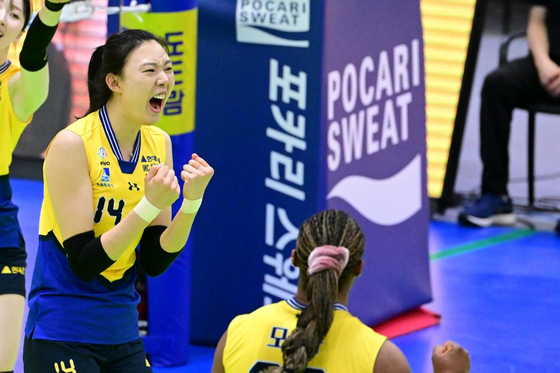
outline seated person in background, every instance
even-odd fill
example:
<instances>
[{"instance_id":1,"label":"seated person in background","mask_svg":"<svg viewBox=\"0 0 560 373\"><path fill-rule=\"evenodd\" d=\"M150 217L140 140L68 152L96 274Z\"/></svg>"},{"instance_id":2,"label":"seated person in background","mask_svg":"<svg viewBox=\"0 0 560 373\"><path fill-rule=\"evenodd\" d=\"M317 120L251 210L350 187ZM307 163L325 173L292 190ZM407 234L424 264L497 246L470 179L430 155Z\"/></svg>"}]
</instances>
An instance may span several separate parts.
<instances>
[{"instance_id":1,"label":"seated person in background","mask_svg":"<svg viewBox=\"0 0 560 373\"><path fill-rule=\"evenodd\" d=\"M363 267L364 235L356 221L343 211L327 210L311 217L300 227L296 247L292 252L292 263L300 269L297 293L294 298L265 306L250 314L236 317L231 323L218 344L213 363L213 373L308 372L381 373L386 372L399 373L411 372L405 357L398 347L351 315L346 307L350 290L356 277L360 275ZM447 342L445 346L436 346L433 353L434 371L438 373L467 373L470 369L470 360L467 352L454 342Z\"/></svg>"},{"instance_id":2,"label":"seated person in background","mask_svg":"<svg viewBox=\"0 0 560 373\"><path fill-rule=\"evenodd\" d=\"M485 80L481 95L480 124L480 151L483 167L481 197L472 204L466 207L459 217L459 222L464 225L486 227L492 224L513 224L516 220L511 199L508 195L507 185L509 178L509 155L508 151L512 114L515 107L532 103L555 102L560 104L560 0L532 0L533 5L530 10L527 37L530 50L529 56L512 61L489 74Z\"/></svg>"}]
</instances>

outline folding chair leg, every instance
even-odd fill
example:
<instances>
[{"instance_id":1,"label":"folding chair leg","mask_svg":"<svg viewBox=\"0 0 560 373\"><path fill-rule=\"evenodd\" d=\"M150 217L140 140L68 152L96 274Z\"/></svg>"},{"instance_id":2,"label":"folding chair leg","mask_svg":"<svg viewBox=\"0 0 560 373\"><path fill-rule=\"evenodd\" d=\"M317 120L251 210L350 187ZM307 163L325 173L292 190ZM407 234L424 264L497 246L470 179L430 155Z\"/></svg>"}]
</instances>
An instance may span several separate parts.
<instances>
[{"instance_id":1,"label":"folding chair leg","mask_svg":"<svg viewBox=\"0 0 560 373\"><path fill-rule=\"evenodd\" d=\"M533 111L529 111L528 136L528 188L529 206L532 207L534 206L534 173L535 139L535 121L536 113Z\"/></svg>"}]
</instances>

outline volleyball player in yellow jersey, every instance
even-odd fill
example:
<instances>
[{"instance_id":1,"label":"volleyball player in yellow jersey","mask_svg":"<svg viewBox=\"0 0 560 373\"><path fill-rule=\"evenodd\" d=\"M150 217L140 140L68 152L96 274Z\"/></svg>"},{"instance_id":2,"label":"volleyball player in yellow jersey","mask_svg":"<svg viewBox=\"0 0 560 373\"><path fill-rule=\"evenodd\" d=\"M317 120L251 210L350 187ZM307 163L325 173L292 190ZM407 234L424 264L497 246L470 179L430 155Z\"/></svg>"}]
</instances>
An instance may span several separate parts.
<instances>
[{"instance_id":1,"label":"volleyball player in yellow jersey","mask_svg":"<svg viewBox=\"0 0 560 373\"><path fill-rule=\"evenodd\" d=\"M140 30L126 30L110 36L105 45L97 48L90 61L88 76L90 106L87 115L59 133L48 148L44 169L45 190L40 223L40 241L29 299L29 311L24 349L24 365L26 373L72 372L128 373L151 372L139 334L137 305L140 299L135 287L137 259L147 275L156 276L164 272L180 253L186 242L205 190L214 172L207 162L194 153L180 175L184 181L182 207L172 220L171 205L181 193L174 171L170 137L154 125L160 119L163 108L173 89L175 80L165 41L148 32Z\"/></svg>"},{"instance_id":2,"label":"volleyball player in yellow jersey","mask_svg":"<svg viewBox=\"0 0 560 373\"><path fill-rule=\"evenodd\" d=\"M62 7L69 0L48 0L31 25L19 57L21 68L18 68L8 60L8 53L12 44L18 40L29 21L31 13L30 0L0 0L0 372L10 372L15 364L20 340L24 306L26 255L24 243L17 217L18 208L11 202L12 192L9 180L9 169L12 159L12 153L26 125L31 121L33 113L43 104L47 97L49 79L46 55L46 49L56 30Z\"/></svg>"},{"instance_id":3,"label":"volleyball player in yellow jersey","mask_svg":"<svg viewBox=\"0 0 560 373\"><path fill-rule=\"evenodd\" d=\"M311 217L300 227L296 248L292 252L292 263L300 269L297 294L293 298L262 307L250 314L236 317L231 323L219 343L214 358L212 373L279 373L283 372L298 373L410 373L408 362L398 347L351 315L347 307L349 292L356 277L360 275L363 265L364 236L356 221L343 211L327 210ZM453 342L447 342L444 347L438 346L433 350L434 373L467 373L471 367L467 352Z\"/></svg>"}]
</instances>

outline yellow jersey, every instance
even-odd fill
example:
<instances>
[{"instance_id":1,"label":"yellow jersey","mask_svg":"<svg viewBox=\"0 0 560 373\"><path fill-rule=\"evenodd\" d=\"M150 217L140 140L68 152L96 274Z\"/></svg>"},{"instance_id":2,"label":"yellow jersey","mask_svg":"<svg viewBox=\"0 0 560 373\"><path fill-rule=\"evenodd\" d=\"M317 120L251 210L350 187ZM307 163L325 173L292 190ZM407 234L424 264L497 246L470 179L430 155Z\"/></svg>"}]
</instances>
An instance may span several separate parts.
<instances>
[{"instance_id":1,"label":"yellow jersey","mask_svg":"<svg viewBox=\"0 0 560 373\"><path fill-rule=\"evenodd\" d=\"M262 307L250 314L238 316L232 321L227 330L227 336L222 362L226 373L258 373L271 366L281 366L283 361L281 348L283 343L297 325L297 317L306 306L294 298ZM308 364L307 373L321 372L328 373L373 373L376 357L387 338L375 332L349 313L345 306L337 303L335 307L333 323L327 335L321 344L318 352Z\"/></svg>"},{"instance_id":2,"label":"yellow jersey","mask_svg":"<svg viewBox=\"0 0 560 373\"><path fill-rule=\"evenodd\" d=\"M11 100L9 94L9 81L15 74L19 72L19 68L15 67L9 60L0 66L0 176L9 174L9 167L12 161L12 154L22 133L26 126L31 121L32 116L25 121L20 121L17 117L13 109Z\"/></svg>"},{"instance_id":3,"label":"yellow jersey","mask_svg":"<svg viewBox=\"0 0 560 373\"><path fill-rule=\"evenodd\" d=\"M133 155L130 161L124 161L106 111L106 107L83 118L64 129L73 132L82 138L87 156L95 210L94 214L93 229L96 237L101 235L119 223L140 201L144 195L144 179L151 166L166 162L166 137L164 131L154 126L142 126L135 143ZM126 271L134 265L136 258L135 249L141 238L140 234L125 251L117 261L100 274L111 282L121 279ZM61 233L54 214L46 182L44 188L44 197L40 219L39 234L46 237L51 231L58 242L62 243Z\"/></svg>"}]
</instances>

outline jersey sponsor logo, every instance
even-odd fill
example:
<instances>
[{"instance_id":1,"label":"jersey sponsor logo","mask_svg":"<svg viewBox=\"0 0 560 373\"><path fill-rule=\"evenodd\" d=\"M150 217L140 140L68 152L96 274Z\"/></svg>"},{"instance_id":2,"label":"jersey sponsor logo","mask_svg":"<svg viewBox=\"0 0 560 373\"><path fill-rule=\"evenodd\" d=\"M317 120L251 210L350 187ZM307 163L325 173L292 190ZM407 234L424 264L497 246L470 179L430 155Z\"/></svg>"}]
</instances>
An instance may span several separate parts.
<instances>
[{"instance_id":1,"label":"jersey sponsor logo","mask_svg":"<svg viewBox=\"0 0 560 373\"><path fill-rule=\"evenodd\" d=\"M5 266L4 267L1 272L1 274L16 274L25 275L25 268L23 267L11 266L13 267Z\"/></svg>"},{"instance_id":2,"label":"jersey sponsor logo","mask_svg":"<svg viewBox=\"0 0 560 373\"><path fill-rule=\"evenodd\" d=\"M142 164L142 168L144 173L148 173L152 166L159 164L161 164L161 158L156 155L143 155L141 159L141 162L147 164Z\"/></svg>"},{"instance_id":3,"label":"jersey sponsor logo","mask_svg":"<svg viewBox=\"0 0 560 373\"><path fill-rule=\"evenodd\" d=\"M102 159L103 159L107 158L108 154L104 147L100 147L98 151L98 156Z\"/></svg>"},{"instance_id":4,"label":"jersey sponsor logo","mask_svg":"<svg viewBox=\"0 0 560 373\"><path fill-rule=\"evenodd\" d=\"M106 168L103 168L103 172L102 176L101 181L105 183L109 183L110 181L110 169L108 167L104 167Z\"/></svg>"},{"instance_id":5,"label":"jersey sponsor logo","mask_svg":"<svg viewBox=\"0 0 560 373\"><path fill-rule=\"evenodd\" d=\"M154 164L146 164L142 165L143 172L146 174L149 172L152 166L156 165L156 163L152 163Z\"/></svg>"},{"instance_id":6,"label":"jersey sponsor logo","mask_svg":"<svg viewBox=\"0 0 560 373\"><path fill-rule=\"evenodd\" d=\"M270 337L272 340L270 344L267 344L267 347L277 348L281 348L281 347L283 343L286 339L288 335L288 329L286 328L277 327L273 327L271 333L271 337Z\"/></svg>"},{"instance_id":7,"label":"jersey sponsor logo","mask_svg":"<svg viewBox=\"0 0 560 373\"><path fill-rule=\"evenodd\" d=\"M69 364L68 368L63 360L59 363L54 363L54 366L56 373L77 373L73 360L74 359L69 359Z\"/></svg>"},{"instance_id":8,"label":"jersey sponsor logo","mask_svg":"<svg viewBox=\"0 0 560 373\"><path fill-rule=\"evenodd\" d=\"M237 41L243 43L263 44L290 47L309 48L309 40L305 40L305 34L309 32L310 28L310 0L237 0L236 15L236 21Z\"/></svg>"},{"instance_id":9,"label":"jersey sponsor logo","mask_svg":"<svg viewBox=\"0 0 560 373\"><path fill-rule=\"evenodd\" d=\"M161 163L161 159L158 156L154 155L150 155L144 156L143 154L141 162L144 163L152 163L154 162Z\"/></svg>"},{"instance_id":10,"label":"jersey sponsor logo","mask_svg":"<svg viewBox=\"0 0 560 373\"><path fill-rule=\"evenodd\" d=\"M100 164L102 166L110 166L110 162L108 161L101 161Z\"/></svg>"},{"instance_id":11,"label":"jersey sponsor logo","mask_svg":"<svg viewBox=\"0 0 560 373\"><path fill-rule=\"evenodd\" d=\"M131 191L140 191L140 188L139 188L137 183L128 182L128 190Z\"/></svg>"}]
</instances>

